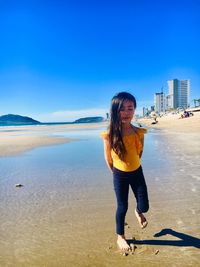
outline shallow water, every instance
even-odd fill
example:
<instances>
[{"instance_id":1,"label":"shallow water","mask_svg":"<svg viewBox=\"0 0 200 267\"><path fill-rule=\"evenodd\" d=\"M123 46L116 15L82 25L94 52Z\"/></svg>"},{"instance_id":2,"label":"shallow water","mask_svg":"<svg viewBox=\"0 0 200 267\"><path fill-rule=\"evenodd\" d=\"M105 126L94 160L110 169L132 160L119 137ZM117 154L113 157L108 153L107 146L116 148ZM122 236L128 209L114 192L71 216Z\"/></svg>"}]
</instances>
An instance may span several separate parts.
<instances>
[{"instance_id":1,"label":"shallow water","mask_svg":"<svg viewBox=\"0 0 200 267\"><path fill-rule=\"evenodd\" d=\"M0 158L0 217L0 266L103 266L111 266L116 265L117 259L107 251L108 244L113 244L115 200L112 185L112 175L107 169L103 157L103 147L100 135L101 129L89 130L73 130L63 133L55 131L54 135L69 137L76 140L66 144L38 148L27 152L19 156ZM166 137L158 131L149 131L145 139L145 148L142 161L143 168L149 190L151 208L154 214L160 217L161 209L165 204L165 209L168 213L176 200L183 201L192 197L195 203L191 209L187 207L189 213L195 214L199 212L198 206L199 198L199 174L196 168L199 158L198 154L193 159L191 154L181 154L178 147L172 151L172 144L166 141ZM176 218L176 222L179 227L186 228L182 216ZM152 226L154 230L164 225L161 221L159 224ZM100 265L102 259L107 259L106 265ZM194 163L193 172L188 171L188 166L192 166ZM20 188L14 187L18 183L25 185ZM183 204L173 208L185 209ZM195 220L193 227L197 227L199 221Z\"/></svg>"}]
</instances>

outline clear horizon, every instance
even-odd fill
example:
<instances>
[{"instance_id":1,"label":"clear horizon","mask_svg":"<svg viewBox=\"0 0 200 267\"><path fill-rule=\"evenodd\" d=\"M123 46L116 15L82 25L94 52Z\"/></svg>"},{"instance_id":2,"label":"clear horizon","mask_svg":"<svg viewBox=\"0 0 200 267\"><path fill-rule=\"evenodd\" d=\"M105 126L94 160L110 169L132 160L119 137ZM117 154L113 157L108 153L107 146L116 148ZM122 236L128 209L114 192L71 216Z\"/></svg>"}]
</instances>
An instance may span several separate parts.
<instances>
[{"instance_id":1,"label":"clear horizon","mask_svg":"<svg viewBox=\"0 0 200 267\"><path fill-rule=\"evenodd\" d=\"M99 2L89 1L42 1L19 1L15 3L8 1L0 4L0 23L2 40L0 44L0 115L11 114L17 114L30 117L43 122L60 122L73 121L82 117L99 116L105 116L109 111L110 101L114 94L121 91L127 91L135 95L138 103L136 114L142 114L142 107L150 107L153 103L154 93L159 92L163 86L164 93L168 93L167 80L174 79L189 79L191 84L190 103L192 104L193 99L200 98L200 79L199 75L200 65L200 39L199 35L200 19L200 3L194 0L186 1L171 0L164 2L142 0L138 3L134 1L103 1Z\"/></svg>"}]
</instances>

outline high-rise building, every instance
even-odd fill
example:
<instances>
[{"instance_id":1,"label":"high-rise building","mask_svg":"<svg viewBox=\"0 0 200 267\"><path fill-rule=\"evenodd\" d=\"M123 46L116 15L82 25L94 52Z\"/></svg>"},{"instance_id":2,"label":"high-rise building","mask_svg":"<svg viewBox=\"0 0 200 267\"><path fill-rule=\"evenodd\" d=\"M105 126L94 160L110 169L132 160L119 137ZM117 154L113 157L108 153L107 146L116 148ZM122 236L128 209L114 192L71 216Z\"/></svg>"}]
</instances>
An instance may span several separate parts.
<instances>
[{"instance_id":1,"label":"high-rise building","mask_svg":"<svg viewBox=\"0 0 200 267\"><path fill-rule=\"evenodd\" d=\"M173 108L172 109L182 108L186 108L188 107L189 99L190 85L190 81L188 80L182 80L174 79L168 81L168 85L169 93L167 97L166 102L167 109Z\"/></svg>"},{"instance_id":2,"label":"high-rise building","mask_svg":"<svg viewBox=\"0 0 200 267\"><path fill-rule=\"evenodd\" d=\"M159 113L164 112L165 112L165 96L163 92L159 92L161 93L155 93L154 96L154 108L155 112Z\"/></svg>"}]
</instances>

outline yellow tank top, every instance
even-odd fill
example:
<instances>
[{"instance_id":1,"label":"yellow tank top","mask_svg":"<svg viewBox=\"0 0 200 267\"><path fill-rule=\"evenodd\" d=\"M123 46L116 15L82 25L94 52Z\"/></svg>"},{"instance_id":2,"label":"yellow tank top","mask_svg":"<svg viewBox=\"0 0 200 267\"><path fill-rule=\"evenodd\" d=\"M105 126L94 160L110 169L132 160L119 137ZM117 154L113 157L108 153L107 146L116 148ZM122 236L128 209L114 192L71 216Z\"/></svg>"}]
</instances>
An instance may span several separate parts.
<instances>
[{"instance_id":1,"label":"yellow tank top","mask_svg":"<svg viewBox=\"0 0 200 267\"><path fill-rule=\"evenodd\" d=\"M139 168L141 164L139 155L143 149L143 146L141 140L144 136L144 133L148 132L147 131L147 130L143 128L137 128L136 133L131 134L123 137L123 141L127 152L125 156L124 160L121 160L117 154L116 154L112 148L111 153L111 154L113 161L113 167L114 167L122 171L129 172L133 171ZM104 140L108 138L108 131L101 132L101 136Z\"/></svg>"}]
</instances>

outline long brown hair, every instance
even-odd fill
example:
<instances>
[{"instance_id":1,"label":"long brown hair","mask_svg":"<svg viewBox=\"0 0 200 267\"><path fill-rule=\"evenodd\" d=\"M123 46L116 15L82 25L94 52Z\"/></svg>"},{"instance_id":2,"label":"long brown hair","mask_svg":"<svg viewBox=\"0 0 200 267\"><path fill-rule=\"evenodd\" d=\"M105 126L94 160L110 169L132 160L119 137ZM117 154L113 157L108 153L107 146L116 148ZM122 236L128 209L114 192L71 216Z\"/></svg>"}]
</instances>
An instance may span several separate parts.
<instances>
[{"instance_id":1,"label":"long brown hair","mask_svg":"<svg viewBox=\"0 0 200 267\"><path fill-rule=\"evenodd\" d=\"M110 113L110 117L109 134L109 142L111 147L114 151L119 157L122 161L126 153L126 149L122 138L122 125L120 117L120 111L123 105L124 101L129 101L133 102L134 108L136 108L136 100L134 96L129 93L125 92L121 92L117 94L112 98Z\"/></svg>"}]
</instances>

